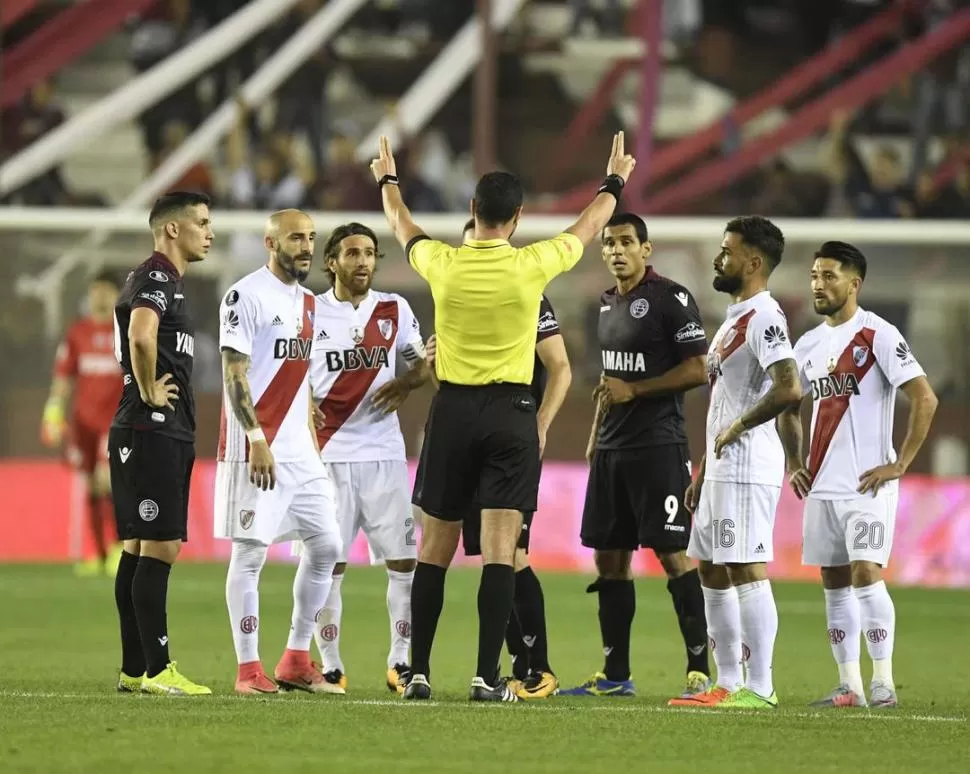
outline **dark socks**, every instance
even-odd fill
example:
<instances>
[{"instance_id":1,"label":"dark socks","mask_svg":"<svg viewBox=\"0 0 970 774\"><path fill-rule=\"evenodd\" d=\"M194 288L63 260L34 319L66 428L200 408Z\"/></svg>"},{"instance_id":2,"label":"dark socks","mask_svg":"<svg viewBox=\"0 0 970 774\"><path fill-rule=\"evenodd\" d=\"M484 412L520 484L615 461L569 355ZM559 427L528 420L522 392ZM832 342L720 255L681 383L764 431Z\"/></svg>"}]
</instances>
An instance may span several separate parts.
<instances>
[{"instance_id":1,"label":"dark socks","mask_svg":"<svg viewBox=\"0 0 970 774\"><path fill-rule=\"evenodd\" d=\"M630 643L632 623L635 614L636 602L634 583L632 580L611 580L599 579L587 589L598 592L599 600L599 618L605 658L604 671L607 679L613 681L623 681L630 678Z\"/></svg>"},{"instance_id":2,"label":"dark socks","mask_svg":"<svg viewBox=\"0 0 970 774\"><path fill-rule=\"evenodd\" d=\"M688 671L696 671L710 676L708 657L708 642L703 593L697 570L692 570L674 579L668 580L667 587L672 599L687 652Z\"/></svg>"},{"instance_id":3,"label":"dark socks","mask_svg":"<svg viewBox=\"0 0 970 774\"><path fill-rule=\"evenodd\" d=\"M168 583L171 566L165 562L151 557L143 556L139 558L132 582L132 598L143 649L147 676L154 677L165 669L170 661L168 644L167 623L167 597Z\"/></svg>"},{"instance_id":4,"label":"dark socks","mask_svg":"<svg viewBox=\"0 0 970 774\"><path fill-rule=\"evenodd\" d=\"M524 640L517 609L513 609L506 631L506 645L512 661L512 676L519 680L525 680L528 675L530 667L530 652ZM516 596L518 593L518 586L516 586Z\"/></svg>"},{"instance_id":5,"label":"dark socks","mask_svg":"<svg viewBox=\"0 0 970 774\"><path fill-rule=\"evenodd\" d=\"M513 608L515 577L514 571L511 565L497 564L484 564L478 593L479 635L478 664L476 674L488 683L492 682L497 672L504 638Z\"/></svg>"},{"instance_id":6,"label":"dark socks","mask_svg":"<svg viewBox=\"0 0 970 774\"><path fill-rule=\"evenodd\" d=\"M411 649L412 653L411 666L413 674L423 674L430 679L430 656L438 622L443 606L446 569L435 565L419 562L416 567L411 590Z\"/></svg>"},{"instance_id":7,"label":"dark socks","mask_svg":"<svg viewBox=\"0 0 970 774\"><path fill-rule=\"evenodd\" d=\"M548 659L548 648L543 589L538 579L530 566L515 574L515 611L521 631L520 641L528 648L528 664L531 669L538 672L552 672Z\"/></svg>"},{"instance_id":8,"label":"dark socks","mask_svg":"<svg viewBox=\"0 0 970 774\"><path fill-rule=\"evenodd\" d=\"M140 677L145 671L145 660L132 595L132 584L139 561L139 557L122 551L115 579L115 596L120 622L122 653L122 672L131 677Z\"/></svg>"}]
</instances>

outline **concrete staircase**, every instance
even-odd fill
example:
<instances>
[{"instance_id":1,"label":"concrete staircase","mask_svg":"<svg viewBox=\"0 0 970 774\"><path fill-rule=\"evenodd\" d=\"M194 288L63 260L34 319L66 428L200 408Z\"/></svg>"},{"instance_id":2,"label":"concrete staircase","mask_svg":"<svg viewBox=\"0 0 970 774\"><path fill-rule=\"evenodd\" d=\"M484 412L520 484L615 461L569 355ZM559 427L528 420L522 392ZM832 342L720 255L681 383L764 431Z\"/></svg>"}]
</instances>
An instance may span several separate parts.
<instances>
[{"instance_id":1,"label":"concrete staircase","mask_svg":"<svg viewBox=\"0 0 970 774\"><path fill-rule=\"evenodd\" d=\"M68 185L77 190L96 190L106 197L111 204L117 204L145 178L146 160L140 128L134 121L122 123L102 136L89 138L64 161L63 169ZM129 61L128 34L119 31L60 73L56 79L56 99L70 118L113 91L134 77L135 72Z\"/></svg>"}]
</instances>

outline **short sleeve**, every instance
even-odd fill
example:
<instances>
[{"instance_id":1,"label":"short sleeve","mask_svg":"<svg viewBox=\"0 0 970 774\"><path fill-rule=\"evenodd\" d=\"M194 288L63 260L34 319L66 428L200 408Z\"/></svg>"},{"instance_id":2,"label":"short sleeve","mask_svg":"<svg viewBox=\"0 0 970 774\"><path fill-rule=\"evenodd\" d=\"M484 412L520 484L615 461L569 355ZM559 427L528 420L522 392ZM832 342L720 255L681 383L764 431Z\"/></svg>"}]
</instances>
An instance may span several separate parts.
<instances>
[{"instance_id":1,"label":"short sleeve","mask_svg":"<svg viewBox=\"0 0 970 774\"><path fill-rule=\"evenodd\" d=\"M76 330L73 326L68 331L64 339L59 345L55 354L54 369L55 376L63 378L72 378L77 375L78 359L78 353L76 343Z\"/></svg>"},{"instance_id":2,"label":"short sleeve","mask_svg":"<svg viewBox=\"0 0 970 774\"><path fill-rule=\"evenodd\" d=\"M707 354L708 344L704 327L700 312L695 300L690 292L682 286L672 286L669 291L669 296L665 305L664 320L670 341L681 361L694 357Z\"/></svg>"},{"instance_id":3,"label":"short sleeve","mask_svg":"<svg viewBox=\"0 0 970 774\"><path fill-rule=\"evenodd\" d=\"M795 345L793 349L793 354L798 372L800 384L800 387L803 397L811 392L811 382L808 376L806 367L811 347L807 336L803 336Z\"/></svg>"},{"instance_id":4,"label":"short sleeve","mask_svg":"<svg viewBox=\"0 0 970 774\"><path fill-rule=\"evenodd\" d=\"M551 304L544 294L541 300L537 331L537 342L541 341L556 335L561 335L561 331L557 317Z\"/></svg>"},{"instance_id":5,"label":"short sleeve","mask_svg":"<svg viewBox=\"0 0 970 774\"><path fill-rule=\"evenodd\" d=\"M747 328L746 340L748 345L754 353L761 367L766 370L772 365L785 359L795 359L789 336L787 321L782 313L778 310L759 310L751 319Z\"/></svg>"},{"instance_id":6,"label":"short sleeve","mask_svg":"<svg viewBox=\"0 0 970 774\"><path fill-rule=\"evenodd\" d=\"M581 241L574 235L567 233L563 233L555 238L535 243L522 249L536 260L548 282L560 274L573 268L583 256L584 249Z\"/></svg>"},{"instance_id":7,"label":"short sleeve","mask_svg":"<svg viewBox=\"0 0 970 774\"><path fill-rule=\"evenodd\" d=\"M176 290L177 278L161 270L142 271L132 279L133 288L131 309L148 308L155 312L161 319L173 304Z\"/></svg>"},{"instance_id":8,"label":"short sleeve","mask_svg":"<svg viewBox=\"0 0 970 774\"><path fill-rule=\"evenodd\" d=\"M450 246L442 242L431 239L422 233L409 241L405 248L405 252L410 264L421 277L427 280L432 267L446 254Z\"/></svg>"},{"instance_id":9,"label":"short sleeve","mask_svg":"<svg viewBox=\"0 0 970 774\"><path fill-rule=\"evenodd\" d=\"M925 372L914 356L906 340L895 326L887 323L879 327L876 331L873 342L874 353L876 361L886 378L893 387L898 388L914 378L925 376Z\"/></svg>"},{"instance_id":10,"label":"short sleeve","mask_svg":"<svg viewBox=\"0 0 970 774\"><path fill-rule=\"evenodd\" d=\"M220 303L220 324L219 343L220 349L232 349L246 356L251 356L258 320L258 305L251 291L240 291L232 287Z\"/></svg>"},{"instance_id":11,"label":"short sleeve","mask_svg":"<svg viewBox=\"0 0 970 774\"><path fill-rule=\"evenodd\" d=\"M398 297L399 319L399 328L396 343L396 351L402 355L410 366L425 358L425 349L419 322L407 301L403 297Z\"/></svg>"}]
</instances>

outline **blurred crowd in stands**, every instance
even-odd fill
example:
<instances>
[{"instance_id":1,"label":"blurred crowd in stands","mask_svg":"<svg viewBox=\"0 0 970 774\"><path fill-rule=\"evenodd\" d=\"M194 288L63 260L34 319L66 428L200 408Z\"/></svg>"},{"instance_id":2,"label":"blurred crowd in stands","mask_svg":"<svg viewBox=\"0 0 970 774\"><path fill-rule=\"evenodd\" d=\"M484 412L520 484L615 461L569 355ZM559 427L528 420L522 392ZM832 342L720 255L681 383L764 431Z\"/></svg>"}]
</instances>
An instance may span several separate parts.
<instances>
[{"instance_id":1,"label":"blurred crowd in stands","mask_svg":"<svg viewBox=\"0 0 970 774\"><path fill-rule=\"evenodd\" d=\"M758 173L738 182L714 208L726 212L749 210L777 216L846 216L902 218L970 218L970 143L967 136L970 105L970 45L965 45L899 86L887 100L877 102L856 114L833 115L824 155L815 172L796 169L784 156L772 160ZM336 114L329 107L328 86L342 59L333 45L317 52L280 87L270 107L240 104L240 116L220 155L196 163L174 187L206 191L223 207L262 209L301 206L331 210L377 211L380 199L355 151L367 128ZM758 63L759 77L769 81L896 0L818 0L810 4L765 0L666 0L664 33L689 53L684 58L698 74L743 96L745 63L758 41L798 34L795 62ZM196 83L192 83L145 111L139 119L149 174L193 131L216 105L238 93L238 86L320 9L325 0L301 0L285 18ZM406 141L399 162L406 200L416 212L464 210L474 182L469 144L459 147L432 124L429 130ZM245 5L245 0L160 0L150 11L130 20L130 57L136 72L148 70ZM374 0L354 17L350 26L363 35L407 38L432 49L447 41L474 12L475 0ZM0 115L0 159L8 158L66 119L50 83L38 83L18 105ZM628 0L560 0L571 12L568 34L610 38L624 34L631 25ZM97 192L71 191L56 167L7 199L12 202L36 205L106 204ZM924 0L921 15L893 41L867 55L875 58L924 30L940 24L968 0ZM882 106L905 104L901 119L887 121Z\"/></svg>"}]
</instances>

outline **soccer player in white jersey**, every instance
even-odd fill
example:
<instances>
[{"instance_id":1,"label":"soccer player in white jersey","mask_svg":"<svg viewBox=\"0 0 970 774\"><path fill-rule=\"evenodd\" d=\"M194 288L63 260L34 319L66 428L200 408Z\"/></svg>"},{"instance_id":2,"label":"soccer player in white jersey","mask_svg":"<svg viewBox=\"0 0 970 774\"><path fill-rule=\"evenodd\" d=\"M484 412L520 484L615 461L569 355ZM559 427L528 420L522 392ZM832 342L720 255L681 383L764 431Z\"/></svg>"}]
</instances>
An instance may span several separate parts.
<instances>
[{"instance_id":1,"label":"soccer player in white jersey","mask_svg":"<svg viewBox=\"0 0 970 774\"><path fill-rule=\"evenodd\" d=\"M259 578L270 544L301 538L305 547L293 584L294 607L287 647L274 672L279 687L324 693L325 680L311 661L309 651L317 615L329 594L334 567L341 549L333 486L320 459L314 427L308 366L319 318L315 296L300 284L309 275L316 233L310 216L296 210L284 210L270 216L265 235L269 264L239 280L228 290L220 308L220 344L225 384L216 478L214 536L233 540L225 592L238 664L237 693L275 693L278 687L265 674L258 654Z\"/></svg>"},{"instance_id":2,"label":"soccer player in white jersey","mask_svg":"<svg viewBox=\"0 0 970 774\"><path fill-rule=\"evenodd\" d=\"M792 487L800 498L806 498L803 523L803 564L820 567L825 600L828 634L839 673L840 685L813 706L828 707L867 706L860 669L860 635L864 634L873 669L869 698L870 707L896 707L897 699L891 667L895 630L895 609L881 574L891 554L898 494L898 481L915 458L928 433L938 402L921 366L896 327L858 305L858 293L866 277L866 257L853 244L825 242L816 253L810 277L815 311L826 319L801 337L794 348L803 390L813 403L809 459L804 464L801 452L802 429L797 406L793 406L779 418L779 429L786 447ZM893 421L897 388L911 401L907 433L897 456L893 448Z\"/></svg>"},{"instance_id":3,"label":"soccer player in white jersey","mask_svg":"<svg viewBox=\"0 0 970 774\"><path fill-rule=\"evenodd\" d=\"M329 595L314 628L328 692L345 693L346 675L339 649L342 606L341 590L348 551L359 530L365 531L373 562L384 562L388 577L387 600L391 643L387 661L386 683L389 689L401 693L410 672L411 587L417 560L417 545L404 443L396 411L411 392L430 378L419 324L406 300L397 294L371 290L379 252L377 234L361 223L348 223L334 230L324 248L325 268L333 288L318 297L318 328L311 365L313 397L323 415L323 426L318 429L319 451L337 490L337 514L342 536L342 548ZM401 374L397 368L399 354L410 367Z\"/></svg>"},{"instance_id":4,"label":"soccer player in white jersey","mask_svg":"<svg viewBox=\"0 0 970 774\"><path fill-rule=\"evenodd\" d=\"M768 290L769 276L781 261L785 240L777 226L759 215L735 218L727 224L719 255L714 259L714 288L733 298L723 323L712 340L707 360L711 391L706 430L706 451L697 477L688 489L684 501L695 513L687 555L699 560L710 642L718 674L716 683L707 693L670 700L673 705L728 706L757 709L778 706L772 678L773 649L778 626L777 612L765 566L773 557L773 523L785 473L783 449L772 419L801 400L801 392L784 314ZM742 660L747 663L747 677L742 680Z\"/></svg>"}]
</instances>

